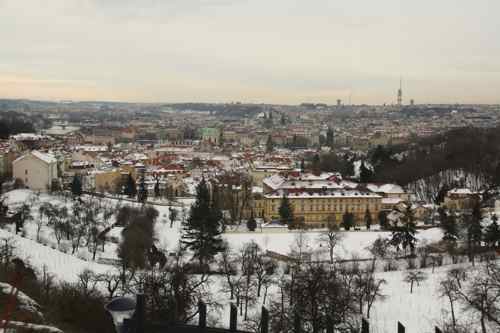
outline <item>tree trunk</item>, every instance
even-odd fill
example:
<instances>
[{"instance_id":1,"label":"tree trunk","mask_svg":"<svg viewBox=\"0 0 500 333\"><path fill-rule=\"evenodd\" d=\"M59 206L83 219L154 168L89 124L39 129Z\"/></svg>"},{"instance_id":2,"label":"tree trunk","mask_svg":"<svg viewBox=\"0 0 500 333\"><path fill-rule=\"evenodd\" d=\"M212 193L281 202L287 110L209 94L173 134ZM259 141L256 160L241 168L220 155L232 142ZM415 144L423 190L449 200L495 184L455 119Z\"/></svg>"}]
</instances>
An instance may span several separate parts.
<instances>
[{"instance_id":1,"label":"tree trunk","mask_svg":"<svg viewBox=\"0 0 500 333\"><path fill-rule=\"evenodd\" d=\"M456 320L454 310L453 301L451 297L449 297L451 311L452 319L453 328L457 327L456 326Z\"/></svg>"}]
</instances>

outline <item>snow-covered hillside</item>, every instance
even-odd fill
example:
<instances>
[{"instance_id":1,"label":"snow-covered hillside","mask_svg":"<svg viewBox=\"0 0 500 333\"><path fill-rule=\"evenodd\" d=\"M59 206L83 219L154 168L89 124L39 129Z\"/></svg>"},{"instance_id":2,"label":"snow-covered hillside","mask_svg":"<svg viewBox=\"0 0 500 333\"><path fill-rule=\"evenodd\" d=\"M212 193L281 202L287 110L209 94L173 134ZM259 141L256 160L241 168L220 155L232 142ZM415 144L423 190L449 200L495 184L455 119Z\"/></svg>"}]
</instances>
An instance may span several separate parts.
<instances>
[{"instance_id":1,"label":"snow-covered hillside","mask_svg":"<svg viewBox=\"0 0 500 333\"><path fill-rule=\"evenodd\" d=\"M442 311L447 305L436 295L436 288L446 268L442 268L429 275L429 279L422 283L410 296L408 283L403 282L404 272L394 272L378 273L379 277L384 278L387 282L382 291L387 296L386 300L378 302L373 307L371 320L372 332L395 332L398 320L407 325L407 333L431 332L434 325L442 320ZM17 256L27 261L39 270L44 266L60 280L75 282L78 274L87 268L99 274L113 269L112 266L81 259L75 256L36 242L33 233L33 220L26 227L26 238L13 234L11 230L0 230L0 238L12 237L15 242ZM260 245L263 250L269 250L285 254L289 253L295 246L299 232L285 232L229 232L223 236L234 250L239 250L244 243L253 241ZM366 248L379 236L386 237L391 233L379 231L344 231L344 239L334 252L337 257L349 259L353 257L364 258L371 257ZM156 224L156 235L157 243L162 249L172 250L180 243L182 215L171 229L168 221L169 207L163 206L155 206L159 213L159 218ZM328 257L326 244L319 241L320 231L311 231L301 234L307 241L309 249L323 255L325 259ZM13 206L29 198L31 192L23 190L6 193L6 203ZM430 242L438 240L442 237L441 231L435 228L419 232L418 237L420 241ZM215 294L219 294L221 302L228 304L227 295L221 292L222 277L213 277L212 287ZM102 258L116 258L116 243L108 242L103 253L98 254ZM42 195L40 200L48 200L62 204L61 198ZM113 228L112 236L120 237L121 228ZM220 323L226 324L226 311L222 311ZM48 226L45 230L45 237L50 238L50 229Z\"/></svg>"}]
</instances>

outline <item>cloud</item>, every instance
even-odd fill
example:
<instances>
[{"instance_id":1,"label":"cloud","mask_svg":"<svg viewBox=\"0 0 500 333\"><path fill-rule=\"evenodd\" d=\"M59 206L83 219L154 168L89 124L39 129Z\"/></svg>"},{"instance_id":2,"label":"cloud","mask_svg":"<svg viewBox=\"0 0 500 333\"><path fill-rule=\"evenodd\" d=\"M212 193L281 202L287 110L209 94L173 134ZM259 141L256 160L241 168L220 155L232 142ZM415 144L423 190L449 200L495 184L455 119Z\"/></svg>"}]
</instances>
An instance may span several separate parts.
<instances>
[{"instance_id":1,"label":"cloud","mask_svg":"<svg viewBox=\"0 0 500 333\"><path fill-rule=\"evenodd\" d=\"M418 100L445 101L457 93L465 100L498 100L498 95L490 92L490 87L499 81L500 41L497 37L498 21L494 13L500 2L481 0L472 3L460 0L405 2L398 0L363 1L317 0L313 1L297 0L53 0L0 0L0 73L11 73L18 78L3 79L8 85L9 95L55 96L59 98L95 95L103 97L158 101L181 100L257 100L287 103L316 98L332 103L353 91L358 102L369 103L393 102L400 75L409 83L404 93ZM488 83L481 82L476 73L488 73Z\"/></svg>"}]
</instances>

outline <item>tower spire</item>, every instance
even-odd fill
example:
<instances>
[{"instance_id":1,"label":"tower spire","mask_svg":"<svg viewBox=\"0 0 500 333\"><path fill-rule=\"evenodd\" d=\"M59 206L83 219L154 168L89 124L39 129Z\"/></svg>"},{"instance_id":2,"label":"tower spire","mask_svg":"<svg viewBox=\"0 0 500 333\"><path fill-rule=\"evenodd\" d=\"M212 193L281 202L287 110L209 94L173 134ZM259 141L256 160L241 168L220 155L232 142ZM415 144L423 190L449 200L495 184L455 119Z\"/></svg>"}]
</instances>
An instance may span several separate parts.
<instances>
[{"instance_id":1,"label":"tower spire","mask_svg":"<svg viewBox=\"0 0 500 333\"><path fill-rule=\"evenodd\" d=\"M402 99L403 95L402 90L402 78L400 75L400 84L397 95L397 104L398 106L402 106Z\"/></svg>"}]
</instances>

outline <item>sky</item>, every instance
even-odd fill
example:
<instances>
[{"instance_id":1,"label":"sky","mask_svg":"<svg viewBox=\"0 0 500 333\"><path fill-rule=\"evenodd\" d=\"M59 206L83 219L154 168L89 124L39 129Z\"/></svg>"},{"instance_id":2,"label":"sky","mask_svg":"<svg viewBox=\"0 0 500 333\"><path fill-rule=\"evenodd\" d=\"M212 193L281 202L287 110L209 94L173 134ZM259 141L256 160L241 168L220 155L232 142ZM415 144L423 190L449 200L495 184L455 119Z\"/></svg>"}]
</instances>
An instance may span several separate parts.
<instances>
[{"instance_id":1,"label":"sky","mask_svg":"<svg viewBox=\"0 0 500 333\"><path fill-rule=\"evenodd\" d=\"M337 99L355 104L395 104L399 80L402 75L404 103L412 99L417 103L500 103L500 0L163 0L0 0L0 98L24 98L48 100L107 100L141 102L242 102L288 104L307 102L336 103Z\"/></svg>"}]
</instances>

